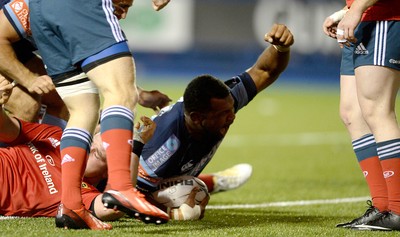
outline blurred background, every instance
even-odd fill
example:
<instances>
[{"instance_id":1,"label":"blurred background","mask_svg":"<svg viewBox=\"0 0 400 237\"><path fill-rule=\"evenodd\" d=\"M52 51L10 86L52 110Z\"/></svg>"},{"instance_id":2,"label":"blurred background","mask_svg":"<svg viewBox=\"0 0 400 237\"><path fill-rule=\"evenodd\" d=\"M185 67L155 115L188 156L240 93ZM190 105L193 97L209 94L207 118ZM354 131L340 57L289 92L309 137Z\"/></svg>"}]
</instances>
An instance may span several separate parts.
<instances>
[{"instance_id":1,"label":"blurred background","mask_svg":"<svg viewBox=\"0 0 400 237\"><path fill-rule=\"evenodd\" d=\"M137 64L138 81L164 78L167 75L178 80L189 80L196 75L208 73L224 79L242 72L253 64L264 47L268 44L263 41L264 34L270 30L273 23L282 23L287 25L295 36L295 44L292 48L292 59L288 68L279 80L279 83L310 84L338 85L340 58L340 50L336 42L323 34L322 25L325 18L345 5L343 0L203 0L171 0L170 4L160 12L156 12L152 9L150 0L135 0L127 18L121 22L122 26L126 33Z\"/></svg>"}]
</instances>

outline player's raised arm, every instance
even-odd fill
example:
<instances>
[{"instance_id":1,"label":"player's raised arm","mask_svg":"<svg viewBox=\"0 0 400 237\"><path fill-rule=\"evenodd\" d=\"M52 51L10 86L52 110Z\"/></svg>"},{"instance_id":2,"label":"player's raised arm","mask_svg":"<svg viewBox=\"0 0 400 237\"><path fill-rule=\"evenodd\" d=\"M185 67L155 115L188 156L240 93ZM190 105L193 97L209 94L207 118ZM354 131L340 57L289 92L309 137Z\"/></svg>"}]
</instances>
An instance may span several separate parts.
<instances>
[{"instance_id":1,"label":"player's raised arm","mask_svg":"<svg viewBox=\"0 0 400 237\"><path fill-rule=\"evenodd\" d=\"M294 38L292 34L288 28L284 25L280 24L274 24L272 28L269 32L265 34L264 40L272 45L268 46L259 57L254 65L246 71L250 74L250 75L254 81L258 92L259 92L267 87L271 84L277 79L281 72L283 72L287 66L290 58L290 48L294 42Z\"/></svg>"}]
</instances>

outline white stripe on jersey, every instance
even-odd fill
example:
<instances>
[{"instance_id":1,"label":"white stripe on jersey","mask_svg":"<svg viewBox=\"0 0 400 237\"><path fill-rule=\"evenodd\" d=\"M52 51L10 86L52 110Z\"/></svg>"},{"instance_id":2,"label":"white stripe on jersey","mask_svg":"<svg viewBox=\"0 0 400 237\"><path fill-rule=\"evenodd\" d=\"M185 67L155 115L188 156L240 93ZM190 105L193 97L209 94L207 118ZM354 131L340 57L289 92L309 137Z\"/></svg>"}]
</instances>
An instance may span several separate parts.
<instances>
[{"instance_id":1,"label":"white stripe on jersey","mask_svg":"<svg viewBox=\"0 0 400 237\"><path fill-rule=\"evenodd\" d=\"M115 15L114 17L113 10L112 1L110 0L102 0L102 6L108 22L112 30L113 35L116 41L119 42L125 41L125 38L123 34L119 24L118 20Z\"/></svg>"}]
</instances>

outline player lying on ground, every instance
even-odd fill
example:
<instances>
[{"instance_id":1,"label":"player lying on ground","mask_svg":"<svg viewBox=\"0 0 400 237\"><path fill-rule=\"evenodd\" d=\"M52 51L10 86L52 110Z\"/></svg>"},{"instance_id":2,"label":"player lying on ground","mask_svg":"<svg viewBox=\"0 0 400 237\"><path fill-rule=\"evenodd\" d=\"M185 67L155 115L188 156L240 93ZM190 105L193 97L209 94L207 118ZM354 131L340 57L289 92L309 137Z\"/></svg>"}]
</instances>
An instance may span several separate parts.
<instances>
[{"instance_id":1,"label":"player lying on ground","mask_svg":"<svg viewBox=\"0 0 400 237\"><path fill-rule=\"evenodd\" d=\"M59 151L59 141L62 131L59 127L42 124L26 122L9 116L3 109L0 114L0 141L8 142L12 145L7 148L0 148L0 168L2 177L0 180L0 187L2 187L0 202L0 215L36 217L42 216L51 217L55 216L60 199L61 170L60 167L61 161ZM104 164L95 161L101 158L101 140L96 139L91 149L86 173L89 178L82 183L82 194L85 206L88 208L99 218L106 221L118 219L125 214L111 209L104 209L101 192L91 185L90 186L91 177L99 175L97 164ZM0 76L0 104L5 105L12 94L13 88L9 82ZM154 131L155 125L150 119L143 117L142 122L144 126L141 130L141 140L146 143ZM236 187L246 181L242 176L237 179L242 183L233 183ZM219 172L218 179L220 183L230 183L222 180L222 176ZM231 186L223 186L226 188L232 188L232 183ZM228 177L230 181L233 177Z\"/></svg>"},{"instance_id":2,"label":"player lying on ground","mask_svg":"<svg viewBox=\"0 0 400 237\"><path fill-rule=\"evenodd\" d=\"M225 82L225 83L209 75L200 76L191 81L185 91L183 98L173 105L163 109L153 120L158 124L153 137L143 148L138 165L136 158L132 161L135 171L138 166L138 175L133 175L135 183L137 178L137 188L144 192L149 200L153 199L155 203L171 203L158 196L157 188L170 181L170 178L178 179L183 176L198 176L207 183L212 181L212 177L200 176L201 172L212 158L232 124L238 111L246 105L261 91L273 83L286 68L290 57L290 47L294 42L293 36L285 25L275 24L265 36L265 41L273 44L265 49L252 67L245 72ZM174 205L170 211L171 206L158 206L162 209L169 211L169 215L183 219L200 219L203 215L205 203L198 200L197 205L184 206ZM135 149L141 149L140 145L134 144ZM181 180L188 180L186 177Z\"/></svg>"},{"instance_id":3,"label":"player lying on ground","mask_svg":"<svg viewBox=\"0 0 400 237\"><path fill-rule=\"evenodd\" d=\"M287 67L290 56L290 47L294 42L293 36L288 28L284 25L274 24L271 30L265 34L264 41L271 43L260 55L254 65L241 74L223 82L209 75L202 75L192 80L186 88L182 99L173 105L160 111L159 115L153 119L158 124L153 137L143 148L139 162L137 186L149 197L153 197L157 201L158 196L153 196L152 193L158 184L171 177L187 175L192 176L199 176L213 156L227 133L230 126L234 121L237 112L245 106L260 92L272 84ZM184 209L179 208L184 219L193 219L200 218L199 208L195 206L189 208L184 205Z\"/></svg>"}]
</instances>

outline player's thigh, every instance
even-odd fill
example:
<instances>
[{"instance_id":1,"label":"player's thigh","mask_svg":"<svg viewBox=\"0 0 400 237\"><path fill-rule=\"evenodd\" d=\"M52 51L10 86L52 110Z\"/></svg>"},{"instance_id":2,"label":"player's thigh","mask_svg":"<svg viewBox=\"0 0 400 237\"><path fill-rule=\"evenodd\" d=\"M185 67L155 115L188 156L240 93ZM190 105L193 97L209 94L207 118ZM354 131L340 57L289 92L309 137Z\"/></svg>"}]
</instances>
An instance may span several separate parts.
<instances>
[{"instance_id":1,"label":"player's thigh","mask_svg":"<svg viewBox=\"0 0 400 237\"><path fill-rule=\"evenodd\" d=\"M103 107L105 108L111 105L117 104L126 106L133 109L137 101L137 91L135 81L135 72L134 65L132 57L128 56L123 56L125 57L120 57L99 65L87 72L87 74L91 81L93 81L99 89L101 94L104 98Z\"/></svg>"},{"instance_id":2,"label":"player's thigh","mask_svg":"<svg viewBox=\"0 0 400 237\"><path fill-rule=\"evenodd\" d=\"M68 127L76 127L81 128L93 133L94 129L98 122L99 117L99 113L100 103L99 95L95 93L83 93L79 94L75 94L64 98L63 99L69 111L70 115L68 123Z\"/></svg>"},{"instance_id":3,"label":"player's thigh","mask_svg":"<svg viewBox=\"0 0 400 237\"><path fill-rule=\"evenodd\" d=\"M400 85L400 71L390 68L386 67L374 66L362 66L357 68L356 67L357 92L359 99L360 104L363 110L370 110L379 111L382 113L388 113L394 110L395 101Z\"/></svg>"}]
</instances>

